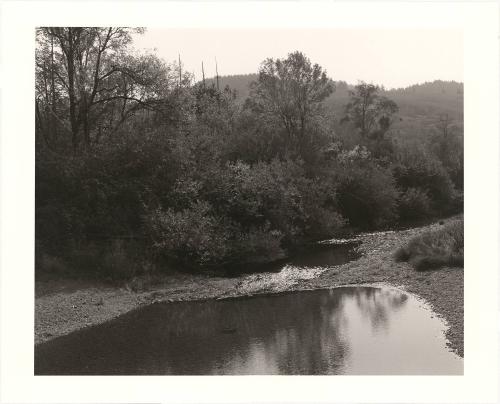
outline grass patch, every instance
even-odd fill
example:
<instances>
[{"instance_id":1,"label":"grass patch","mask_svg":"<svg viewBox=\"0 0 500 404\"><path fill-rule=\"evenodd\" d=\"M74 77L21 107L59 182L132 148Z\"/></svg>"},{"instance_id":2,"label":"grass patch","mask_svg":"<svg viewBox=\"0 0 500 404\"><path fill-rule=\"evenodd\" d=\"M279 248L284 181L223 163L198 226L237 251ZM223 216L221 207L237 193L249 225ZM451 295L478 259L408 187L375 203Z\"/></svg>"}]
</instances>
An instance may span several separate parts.
<instances>
[{"instance_id":1,"label":"grass patch","mask_svg":"<svg viewBox=\"0 0 500 404\"><path fill-rule=\"evenodd\" d=\"M456 267L463 267L464 255L464 228L463 219L450 222L435 230L427 231L411 239L406 246L399 248L394 255L394 259L398 262L408 262L418 271L423 271L435 269L447 266Z\"/></svg>"}]
</instances>

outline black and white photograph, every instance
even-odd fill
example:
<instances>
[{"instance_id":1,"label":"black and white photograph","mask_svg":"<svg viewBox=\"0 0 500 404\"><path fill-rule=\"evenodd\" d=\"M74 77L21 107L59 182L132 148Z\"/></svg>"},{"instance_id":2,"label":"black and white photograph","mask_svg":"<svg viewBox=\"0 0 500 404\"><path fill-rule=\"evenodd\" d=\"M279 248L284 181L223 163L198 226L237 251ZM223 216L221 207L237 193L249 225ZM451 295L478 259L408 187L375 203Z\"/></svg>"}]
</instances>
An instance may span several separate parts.
<instances>
[{"instance_id":1,"label":"black and white photograph","mask_svg":"<svg viewBox=\"0 0 500 404\"><path fill-rule=\"evenodd\" d=\"M151 376L330 376L337 384L344 380L335 376L452 376L450 384L458 382L497 353L497 346L482 355L467 334L477 320L476 334L485 335L485 344L498 339L498 320L485 320L498 314L498 304L477 312L466 307L486 283L483 297L498 300L497 249L490 246L498 239L498 213L487 209L498 200L499 184L489 184L485 167L493 167L491 180L498 177L497 161L481 161L481 150L489 147L480 137L495 138L490 147L498 146L498 109L498 78L492 81L491 103L468 102L486 89L473 81L482 72L471 73L471 39L466 16L450 3L438 9L459 23L401 24L370 23L367 10L353 4L349 16L360 10L361 20L349 27L339 10L337 25L293 23L292 9L304 9L304 4L291 4L280 23L278 1L264 14L265 5L247 3L245 19L232 4L226 14L224 2L200 2L206 17L191 2L177 24L171 14L163 24L141 18L118 19L103 11L97 19L58 18L56 13L32 26L28 59L32 76L23 86L31 88L30 108L16 120L31 119L32 134L24 139L32 166L31 174L17 171L18 178L29 178L30 236L25 239L31 268L18 267L30 281L19 298L32 311L19 342L32 340L25 355L30 368L13 374L26 374L39 385L55 386L59 376L74 376L69 383L88 383L81 376L143 376L144 383L161 383ZM17 268L2 266L2 280L13 286L9 273ZM162 2L161 10L174 12L176 3ZM12 344L12 337L1 342L4 353ZM495 31L498 57L498 23L483 36ZM2 250L10 243L2 229ZM409 18L401 2L401 22ZM235 379L211 378L221 385ZM485 230L485 241L476 237L482 226ZM485 129L471 128L484 118ZM17 321L11 305L8 322ZM484 384L499 375L486 373ZM247 23L258 14L264 22Z\"/></svg>"},{"instance_id":2,"label":"black and white photograph","mask_svg":"<svg viewBox=\"0 0 500 404\"><path fill-rule=\"evenodd\" d=\"M114 27L39 27L36 32L35 374L74 375L165 375L288 374L311 375L362 374L463 374L463 118L462 45L460 32L405 30L388 32L374 30L248 31L172 30ZM247 48L246 55L233 62L237 45ZM280 44L264 45L267 37ZM289 46L289 53L272 52ZM433 59L432 70L423 63Z\"/></svg>"}]
</instances>

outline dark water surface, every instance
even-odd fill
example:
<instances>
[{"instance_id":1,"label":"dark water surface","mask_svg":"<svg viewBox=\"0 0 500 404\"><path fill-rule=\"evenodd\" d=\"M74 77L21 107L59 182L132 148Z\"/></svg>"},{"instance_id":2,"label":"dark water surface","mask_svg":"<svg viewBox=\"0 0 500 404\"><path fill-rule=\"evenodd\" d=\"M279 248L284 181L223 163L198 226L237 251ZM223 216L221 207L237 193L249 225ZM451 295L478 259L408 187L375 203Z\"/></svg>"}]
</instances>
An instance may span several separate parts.
<instances>
[{"instance_id":1,"label":"dark water surface","mask_svg":"<svg viewBox=\"0 0 500 404\"><path fill-rule=\"evenodd\" d=\"M338 244L323 244L319 243L309 245L286 258L272 262L258 265L252 264L246 265L232 266L221 271L218 275L230 277L238 277L243 274L269 272L279 272L286 266L290 266L298 268L330 267L340 265L351 261L360 257L360 254L355 249L360 243L356 241Z\"/></svg>"},{"instance_id":2,"label":"dark water surface","mask_svg":"<svg viewBox=\"0 0 500 404\"><path fill-rule=\"evenodd\" d=\"M37 346L35 350L35 374L74 375L188 375L299 374L303 375L372 374L463 374L463 360L445 348L442 322L420 302L412 296L394 289L367 287L345 287L327 290L307 291L213 301L184 302L152 305L134 311L102 325L78 331Z\"/></svg>"}]
</instances>

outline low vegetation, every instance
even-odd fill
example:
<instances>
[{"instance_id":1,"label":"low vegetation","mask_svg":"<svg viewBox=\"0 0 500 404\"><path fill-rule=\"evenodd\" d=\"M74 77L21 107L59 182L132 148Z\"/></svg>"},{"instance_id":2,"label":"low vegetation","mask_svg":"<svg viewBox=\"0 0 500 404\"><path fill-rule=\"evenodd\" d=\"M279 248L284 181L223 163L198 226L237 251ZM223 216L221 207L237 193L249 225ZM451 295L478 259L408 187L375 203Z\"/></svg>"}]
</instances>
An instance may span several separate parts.
<instances>
[{"instance_id":1,"label":"low vegetation","mask_svg":"<svg viewBox=\"0 0 500 404\"><path fill-rule=\"evenodd\" d=\"M230 87L220 88L217 80L196 82L180 63L167 63L153 54L142 55L129 51L133 30L122 28L71 28L43 28L37 29L36 82L36 275L54 272L61 276L72 273L101 277L128 278L160 268L176 267L199 271L277 260L304 243L353 231L388 228L404 222L448 215L462 211L463 154L460 131L438 120L423 138L418 132L399 134L398 105L378 86L361 82L356 87L334 82L325 70L297 51L282 59L266 59L242 99ZM338 86L345 97L331 108ZM406 111L412 96L405 97Z\"/></svg>"},{"instance_id":2,"label":"low vegetation","mask_svg":"<svg viewBox=\"0 0 500 404\"><path fill-rule=\"evenodd\" d=\"M423 271L435 269L446 266L451 267L463 267L464 257L464 224L463 219L457 219L445 224L440 228L436 230L428 231L411 239L407 245L398 249L395 254L396 261L407 261L418 271Z\"/></svg>"}]
</instances>

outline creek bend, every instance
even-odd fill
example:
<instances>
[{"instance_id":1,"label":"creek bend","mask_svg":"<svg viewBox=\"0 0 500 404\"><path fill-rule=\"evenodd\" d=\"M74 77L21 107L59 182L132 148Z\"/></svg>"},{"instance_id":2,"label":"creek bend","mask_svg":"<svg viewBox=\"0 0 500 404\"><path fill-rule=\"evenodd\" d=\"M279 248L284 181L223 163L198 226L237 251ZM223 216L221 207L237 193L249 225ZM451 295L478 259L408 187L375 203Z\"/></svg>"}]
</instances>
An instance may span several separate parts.
<instances>
[{"instance_id":1,"label":"creek bend","mask_svg":"<svg viewBox=\"0 0 500 404\"><path fill-rule=\"evenodd\" d=\"M443 336L444 324L420 301L411 295L395 289L379 287L342 287L333 289L295 292L216 300L155 304L141 308L101 325L81 330L39 345L35 349L35 375L206 375L285 374L309 375L374 374L397 375L463 374L463 360L448 350Z\"/></svg>"}]
</instances>

